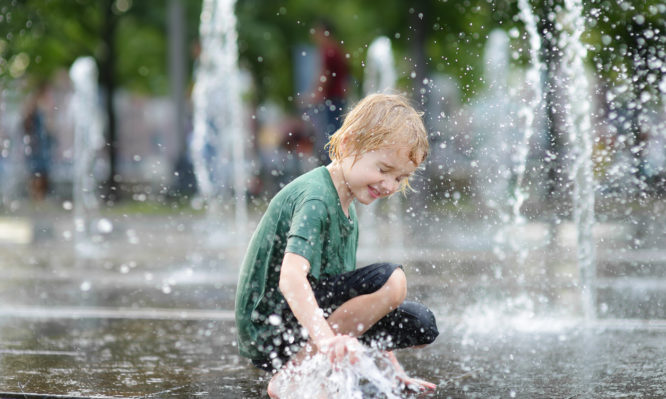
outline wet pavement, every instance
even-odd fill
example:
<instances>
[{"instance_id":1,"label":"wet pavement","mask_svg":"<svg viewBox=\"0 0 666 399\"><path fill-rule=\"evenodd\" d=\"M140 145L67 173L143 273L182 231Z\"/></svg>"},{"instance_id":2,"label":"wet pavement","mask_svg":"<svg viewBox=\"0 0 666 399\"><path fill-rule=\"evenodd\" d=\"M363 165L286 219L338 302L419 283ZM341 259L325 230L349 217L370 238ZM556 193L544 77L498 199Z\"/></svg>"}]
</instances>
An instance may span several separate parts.
<instances>
[{"instance_id":1,"label":"wet pavement","mask_svg":"<svg viewBox=\"0 0 666 399\"><path fill-rule=\"evenodd\" d=\"M224 232L215 236L201 215L151 216L107 216L114 230L92 240L95 251L75 252L68 215L58 213L23 219L35 233L28 243L0 242L0 398L61 397L184 398L264 398L267 375L237 355L234 339L233 302L238 265L245 242L233 239L230 226L215 226ZM444 221L441 228L431 225L437 233L409 235L406 250L360 248L360 263L399 258L406 259L410 298L426 302L436 314L441 333L436 342L425 349L397 352L407 372L438 384L438 389L424 398L555 398L666 397L666 300L663 234L658 234L639 249L625 246L628 226L608 223L598 226L599 321L583 321L570 226L562 226L556 246L537 244L547 227L533 223L520 231L530 252L525 262L498 261L492 245L492 233L482 221ZM5 227L11 223L0 218Z\"/></svg>"}]
</instances>

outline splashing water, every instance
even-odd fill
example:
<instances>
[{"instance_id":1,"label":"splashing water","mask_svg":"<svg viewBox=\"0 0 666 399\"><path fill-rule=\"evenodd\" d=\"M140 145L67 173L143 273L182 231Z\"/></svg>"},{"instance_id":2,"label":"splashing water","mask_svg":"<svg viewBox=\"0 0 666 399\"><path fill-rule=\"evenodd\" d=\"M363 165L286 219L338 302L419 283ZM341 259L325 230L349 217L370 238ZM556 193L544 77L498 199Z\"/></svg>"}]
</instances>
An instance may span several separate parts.
<instances>
[{"instance_id":1,"label":"splashing water","mask_svg":"<svg viewBox=\"0 0 666 399\"><path fill-rule=\"evenodd\" d=\"M592 165L593 133L589 116L591 111L589 87L583 62L588 53L580 39L585 29L582 3L578 0L566 0L561 17L559 44L563 54L561 61L562 81L557 83L565 93L567 105L565 116L565 123L572 146L573 163L570 178L574 182L573 199L573 208L574 219L577 229L577 251L581 283L584 314L587 320L594 318L594 309L595 251L592 230L594 223L594 182ZM518 113L525 129L525 140L527 144L534 131L534 114L541 104L542 93L539 75L543 69L543 65L539 59L541 45L536 26L536 19L527 0L519 0L520 15L529 35L531 67L527 75L528 84L533 92L529 104ZM528 146L517 147L520 160L513 209L514 219L518 224L522 223L520 209L526 197L521 190L522 180L524 175Z\"/></svg>"},{"instance_id":2,"label":"splashing water","mask_svg":"<svg viewBox=\"0 0 666 399\"><path fill-rule=\"evenodd\" d=\"M525 224L525 219L521 213L521 209L529 194L523 190L523 186L526 170L527 160L530 147L530 141L536 129L536 116L540 113L543 103L543 99L541 76L544 66L540 59L541 38L537 30L537 21L527 0L519 0L518 4L520 10L519 17L525 25L529 46L530 63L525 75L526 85L529 90L528 99L517 111L517 126L523 133L517 144L512 147L513 155L512 154L513 173L515 180L512 196L509 201L510 213L501 215L503 221L507 223L497 233L494 238L496 245L494 249L495 254L503 261L506 257L506 253L500 248L506 245L511 252L517 255L517 260L521 265L529 255L524 242L514 233L521 230Z\"/></svg>"},{"instance_id":3,"label":"splashing water","mask_svg":"<svg viewBox=\"0 0 666 399\"><path fill-rule=\"evenodd\" d=\"M367 61L364 71L364 77L363 90L366 95L375 92L380 92L394 89L396 80L396 75L390 38L384 36L380 36L374 40L368 48Z\"/></svg>"},{"instance_id":4,"label":"splashing water","mask_svg":"<svg viewBox=\"0 0 666 399\"><path fill-rule=\"evenodd\" d=\"M643 1L627 5L627 9L637 13L627 19L628 27L635 41L634 47L622 54L628 63L616 66L616 74L606 94L606 102L609 111L610 129L617 138L606 161L611 163L601 185L607 193L612 193L612 197L630 198L642 195L653 188L650 181L664 174L665 157L664 144L666 140L666 75L666 54L663 50L666 38L663 34L663 28L648 22L639 10L647 14L664 15L666 4L652 5ZM612 51L617 48L613 43L613 37L605 35L603 44L609 46L606 51Z\"/></svg>"},{"instance_id":5,"label":"splashing water","mask_svg":"<svg viewBox=\"0 0 666 399\"><path fill-rule=\"evenodd\" d=\"M73 193L73 213L75 229L75 247L80 254L91 254L96 251L94 243L90 242L91 234L97 232L95 221L98 217L99 202L96 190L98 183L95 176L95 169L100 168L98 153L104 145L102 116L98 104L97 67L93 57L81 57L72 64L69 72L74 88L74 94L72 100L72 109L75 119Z\"/></svg>"},{"instance_id":6,"label":"splashing water","mask_svg":"<svg viewBox=\"0 0 666 399\"><path fill-rule=\"evenodd\" d=\"M594 180L592 164L593 134L590 118L589 86L583 62L587 55L587 51L581 41L581 36L585 28L582 4L580 0L565 0L565 10L561 35L564 56L562 60L562 68L567 80L566 91L570 107L566 115L566 122L570 135L570 140L574 145L575 157L571 177L574 182L574 218L577 229L577 250L582 292L584 314L587 320L595 318L595 293L594 289L596 269L595 260L595 249L592 231L594 223Z\"/></svg>"},{"instance_id":7,"label":"splashing water","mask_svg":"<svg viewBox=\"0 0 666 399\"><path fill-rule=\"evenodd\" d=\"M541 74L544 68L539 56L541 48L541 39L537 31L536 19L531 9L527 0L519 0L520 13L519 16L523 20L529 39L530 66L526 74L526 82L531 92L531 96L527 104L519 110L518 117L524 132L523 141L517 148L516 181L512 206L514 224L519 225L524 224L524 219L521 214L521 208L524 202L527 198L527 194L522 190L522 185L525 174L530 141L535 131L535 116L541 108L543 95L541 87ZM520 258L524 259L526 254Z\"/></svg>"},{"instance_id":8,"label":"splashing water","mask_svg":"<svg viewBox=\"0 0 666 399\"><path fill-rule=\"evenodd\" d=\"M539 56L541 48L541 38L537 31L536 19L527 0L519 0L519 4L520 12L519 16L525 24L525 28L528 34L529 40L530 67L526 74L526 83L532 93L527 105L519 110L518 115L521 122L524 133L523 141L521 145L517 146L517 159L516 172L517 178L512 206L514 218L520 223L524 221L519 211L527 197L522 190L522 183L524 178L529 147L529 142L535 131L534 118L541 106L542 100L541 80L540 76L544 68Z\"/></svg>"},{"instance_id":9,"label":"splashing water","mask_svg":"<svg viewBox=\"0 0 666 399\"><path fill-rule=\"evenodd\" d=\"M288 399L312 398L345 399L377 398L398 399L405 396L401 392L404 388L398 381L397 373L387 357L378 350L373 348L365 348L358 355L357 361L352 365L347 357L334 366L324 354L317 354L308 358L296 366L287 365L276 381L278 397Z\"/></svg>"},{"instance_id":10,"label":"splashing water","mask_svg":"<svg viewBox=\"0 0 666 399\"><path fill-rule=\"evenodd\" d=\"M17 90L13 85L5 84L1 87L0 94L0 207L12 210L18 207L21 187L26 172L22 162L23 156L21 143L22 139L21 134L20 101Z\"/></svg>"},{"instance_id":11,"label":"splashing water","mask_svg":"<svg viewBox=\"0 0 666 399\"><path fill-rule=\"evenodd\" d=\"M245 163L240 76L238 65L238 54L236 24L234 10L235 0L205 0L202 7L200 27L201 51L197 66L193 91L194 115L194 127L191 147L193 163L199 189L207 204L209 212L215 217L220 216L220 212L230 206L234 194L235 222L236 233L244 237L244 231L247 224L247 211L245 201Z\"/></svg>"}]
</instances>

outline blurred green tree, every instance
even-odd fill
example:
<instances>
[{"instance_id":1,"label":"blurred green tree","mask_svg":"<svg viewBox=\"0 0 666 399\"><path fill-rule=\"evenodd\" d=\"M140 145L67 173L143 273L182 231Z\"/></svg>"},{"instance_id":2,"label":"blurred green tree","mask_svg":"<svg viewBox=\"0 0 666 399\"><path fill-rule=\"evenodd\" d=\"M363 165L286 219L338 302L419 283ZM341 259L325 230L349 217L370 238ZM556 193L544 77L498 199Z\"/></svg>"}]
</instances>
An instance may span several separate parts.
<instances>
[{"instance_id":1,"label":"blurred green tree","mask_svg":"<svg viewBox=\"0 0 666 399\"><path fill-rule=\"evenodd\" d=\"M312 41L311 29L319 18L326 17L336 28L336 35L348 53L354 79L353 95L359 96L367 47L378 35L388 36L392 40L398 74L398 86L423 101L424 81L435 72L448 74L457 81L463 100L472 99L483 86L483 49L489 33L496 28L524 31L518 18L518 2L507 0L385 0L381 2L302 0L237 0L236 7L240 64L251 72L256 86L254 103L270 99L288 107L295 107L293 76L293 52L295 47ZM169 90L167 55L167 19L168 1L110 0L7 0L0 4L0 79L20 79L37 84L50 79L56 71L66 68L79 56L92 55L97 60L100 71L100 83L105 93L110 124L107 137L112 155L116 149L115 116L110 99L116 88L164 96ZM590 50L589 61L597 74L608 78L609 85L615 84L638 70L627 107L643 96L658 97L656 82L663 81L663 70L648 67L653 59L663 59L666 5L660 0L646 0L638 2L593 0L584 2L587 27L584 39ZM529 0L540 20L540 30L543 34L543 56L551 74L558 58L556 16L565 5L563 0ZM201 6L201 1L182 0L187 29L186 41L194 49L188 60L190 78L195 55ZM526 62L526 42L519 36L512 41L512 55L515 62ZM107 185L110 190L114 184L114 171ZM640 133L633 127L635 141L640 141Z\"/></svg>"},{"instance_id":2,"label":"blurred green tree","mask_svg":"<svg viewBox=\"0 0 666 399\"><path fill-rule=\"evenodd\" d=\"M116 116L112 98L117 88L163 96L168 92L166 26L167 2L149 2L125 0L13 0L0 5L0 79L7 80L23 79L27 84L27 90L51 80L56 72L69 68L76 58L83 56L93 56L98 64L100 85L102 89L107 120L106 140L110 155L110 173L105 185L104 194L111 200L117 195L116 156L117 149ZM188 19L197 21L200 11L200 3L184 2ZM195 40L198 23L188 24L187 36L190 42Z\"/></svg>"},{"instance_id":3,"label":"blurred green tree","mask_svg":"<svg viewBox=\"0 0 666 399\"><path fill-rule=\"evenodd\" d=\"M493 28L500 27L507 29L512 25L515 8L510 2L464 1L420 1L388 0L381 2L363 2L344 0L333 2L298 0L285 0L266 3L259 0L239 0L237 6L240 54L243 62L251 71L257 82L259 98L268 97L285 104L293 95L291 55L294 45L309 43L312 29L317 20L324 17L336 27L336 36L348 51L353 75L359 82L362 77L367 47L377 36L384 35L392 40L399 76L399 87L404 90L415 90L414 95L418 98L424 77L435 71L449 74L459 80L462 94L467 98L473 97L482 83L482 52L486 36ZM361 84L356 84L356 90L360 90Z\"/></svg>"}]
</instances>

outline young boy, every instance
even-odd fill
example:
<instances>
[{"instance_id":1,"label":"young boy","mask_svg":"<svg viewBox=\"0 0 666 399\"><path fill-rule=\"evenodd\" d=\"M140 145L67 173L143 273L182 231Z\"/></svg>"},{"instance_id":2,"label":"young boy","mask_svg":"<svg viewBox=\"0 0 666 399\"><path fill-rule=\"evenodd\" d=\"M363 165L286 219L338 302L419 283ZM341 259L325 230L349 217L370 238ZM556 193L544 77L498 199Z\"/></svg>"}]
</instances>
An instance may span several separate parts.
<instances>
[{"instance_id":1,"label":"young boy","mask_svg":"<svg viewBox=\"0 0 666 399\"><path fill-rule=\"evenodd\" d=\"M281 369L289 362L299 362L307 355L317 351L327 354L333 363L354 352L360 341L386 350L403 383L418 389L435 389L435 384L407 377L390 349L425 345L434 341L438 332L432 312L421 304L406 301L406 279L401 265L380 263L356 269L358 225L353 199L365 205L406 188L408 179L427 155L429 149L426 132L419 115L401 95L375 94L365 98L350 111L340 129L332 136L328 145L332 162L302 175L283 188L272 200L252 237L240 272L235 309L240 354L250 358L255 366L275 374L268 386L269 397L276 397L274 382Z\"/></svg>"}]
</instances>

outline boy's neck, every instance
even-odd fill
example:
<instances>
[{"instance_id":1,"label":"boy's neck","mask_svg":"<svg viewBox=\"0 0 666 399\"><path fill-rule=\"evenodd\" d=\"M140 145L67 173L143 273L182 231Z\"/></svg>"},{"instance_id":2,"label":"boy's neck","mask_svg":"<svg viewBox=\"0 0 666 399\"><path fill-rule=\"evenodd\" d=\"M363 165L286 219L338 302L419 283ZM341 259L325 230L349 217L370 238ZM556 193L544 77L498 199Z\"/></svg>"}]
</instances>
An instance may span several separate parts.
<instances>
[{"instance_id":1,"label":"boy's neck","mask_svg":"<svg viewBox=\"0 0 666 399\"><path fill-rule=\"evenodd\" d=\"M352 193L349 188L342 168L339 162L334 161L327 165L326 167L330 175L336 189L342 209L345 215L349 218L349 207L353 199Z\"/></svg>"}]
</instances>

